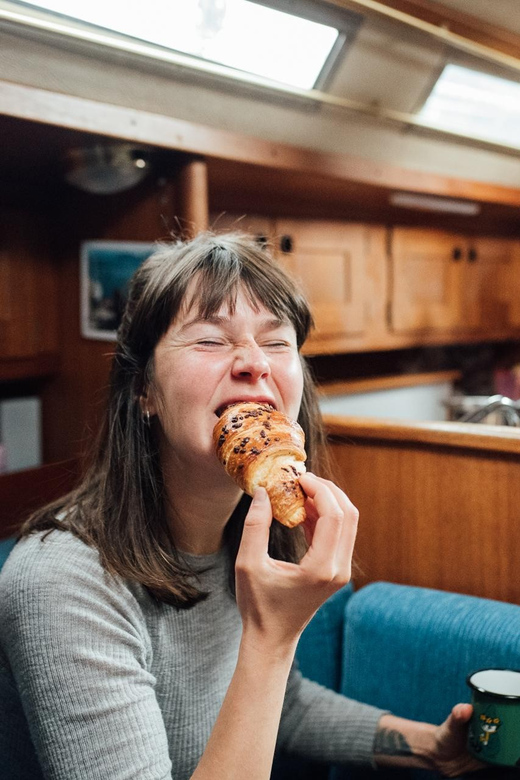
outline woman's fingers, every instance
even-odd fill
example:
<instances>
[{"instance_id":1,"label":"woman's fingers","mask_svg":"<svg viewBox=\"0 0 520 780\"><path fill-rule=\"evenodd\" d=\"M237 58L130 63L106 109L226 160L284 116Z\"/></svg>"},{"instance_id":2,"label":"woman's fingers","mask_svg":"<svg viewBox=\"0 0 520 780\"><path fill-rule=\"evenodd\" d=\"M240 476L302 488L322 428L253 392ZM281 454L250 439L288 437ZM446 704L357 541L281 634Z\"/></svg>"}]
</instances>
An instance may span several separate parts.
<instances>
[{"instance_id":1,"label":"woman's fingers","mask_svg":"<svg viewBox=\"0 0 520 780\"><path fill-rule=\"evenodd\" d=\"M272 521L272 513L270 501L266 490L262 487L256 490L248 512L245 519L241 541L236 563L244 565L256 562L267 555L269 536L269 531Z\"/></svg>"},{"instance_id":2,"label":"woman's fingers","mask_svg":"<svg viewBox=\"0 0 520 780\"><path fill-rule=\"evenodd\" d=\"M302 562L307 558L307 563L313 563L322 574L330 573L331 578L349 579L350 575L352 554L357 525L357 511L343 492L331 482L320 478L310 473L305 473L300 479L303 488L312 502L319 519L316 521L312 541L309 550Z\"/></svg>"}]
</instances>

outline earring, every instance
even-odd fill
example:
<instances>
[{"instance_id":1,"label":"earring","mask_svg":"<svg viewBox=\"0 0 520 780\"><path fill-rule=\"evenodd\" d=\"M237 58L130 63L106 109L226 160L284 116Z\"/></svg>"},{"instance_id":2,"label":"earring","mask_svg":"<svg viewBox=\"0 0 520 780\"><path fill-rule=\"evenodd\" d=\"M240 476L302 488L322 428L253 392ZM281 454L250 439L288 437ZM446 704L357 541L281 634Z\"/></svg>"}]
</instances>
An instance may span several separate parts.
<instances>
[{"instance_id":1,"label":"earring","mask_svg":"<svg viewBox=\"0 0 520 780\"><path fill-rule=\"evenodd\" d=\"M144 418L145 423L149 428L150 424L150 413L148 409L147 409L143 415L143 420Z\"/></svg>"}]
</instances>

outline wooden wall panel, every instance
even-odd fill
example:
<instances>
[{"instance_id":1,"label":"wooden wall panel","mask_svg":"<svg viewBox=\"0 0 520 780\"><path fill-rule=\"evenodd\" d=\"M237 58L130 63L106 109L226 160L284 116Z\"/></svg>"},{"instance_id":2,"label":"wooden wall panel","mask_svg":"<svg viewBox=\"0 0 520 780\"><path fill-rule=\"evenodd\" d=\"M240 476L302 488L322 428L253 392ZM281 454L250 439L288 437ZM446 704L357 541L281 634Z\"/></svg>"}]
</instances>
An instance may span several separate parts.
<instances>
[{"instance_id":1,"label":"wooden wall panel","mask_svg":"<svg viewBox=\"0 0 520 780\"><path fill-rule=\"evenodd\" d=\"M377 579L459 592L520 603L520 455L417 443L354 439L335 440L332 446L339 481L360 511L360 522L356 547L356 556L360 569L355 578L358 586Z\"/></svg>"},{"instance_id":2,"label":"wooden wall panel","mask_svg":"<svg viewBox=\"0 0 520 780\"><path fill-rule=\"evenodd\" d=\"M42 396L44 422L45 462L75 457L88 450L97 431L104 406L107 383L114 343L87 339L80 334L79 311L80 282L79 263L81 241L88 240L154 241L168 239L175 226L175 193L172 184L151 181L139 188L116 196L90 196L72 193L69 203L65 204L61 213L62 227L58 232L60 275L60 345L61 357L60 374L47 384Z\"/></svg>"},{"instance_id":3,"label":"wooden wall panel","mask_svg":"<svg viewBox=\"0 0 520 780\"><path fill-rule=\"evenodd\" d=\"M78 476L78 463L74 459L69 461L51 464L42 467L27 469L2 476L0 480L0 539L8 538L16 533L22 523L31 512L63 495L74 487Z\"/></svg>"}]
</instances>

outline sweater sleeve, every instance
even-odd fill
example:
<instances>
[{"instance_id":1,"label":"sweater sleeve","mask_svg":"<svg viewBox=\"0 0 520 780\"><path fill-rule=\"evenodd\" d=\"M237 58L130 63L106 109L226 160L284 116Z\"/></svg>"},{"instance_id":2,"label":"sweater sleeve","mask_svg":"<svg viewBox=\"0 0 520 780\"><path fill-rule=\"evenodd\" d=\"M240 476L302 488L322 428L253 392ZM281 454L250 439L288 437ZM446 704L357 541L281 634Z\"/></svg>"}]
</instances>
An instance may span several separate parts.
<instances>
[{"instance_id":1,"label":"sweater sleeve","mask_svg":"<svg viewBox=\"0 0 520 780\"><path fill-rule=\"evenodd\" d=\"M55 780L171 780L171 765L165 728L154 690L155 680L149 669L150 644L138 600L124 584L108 576L101 567L97 552L68 534L55 532L42 542L39 537L30 537L20 543L2 573L0 620L2 644L14 678L43 776Z\"/></svg>"},{"instance_id":2,"label":"sweater sleeve","mask_svg":"<svg viewBox=\"0 0 520 780\"><path fill-rule=\"evenodd\" d=\"M350 699L303 677L295 664L290 673L282 715L279 734L278 747L287 752L312 759L336 763L348 763L365 765L374 767L373 748L375 735L379 720L385 711Z\"/></svg>"}]
</instances>

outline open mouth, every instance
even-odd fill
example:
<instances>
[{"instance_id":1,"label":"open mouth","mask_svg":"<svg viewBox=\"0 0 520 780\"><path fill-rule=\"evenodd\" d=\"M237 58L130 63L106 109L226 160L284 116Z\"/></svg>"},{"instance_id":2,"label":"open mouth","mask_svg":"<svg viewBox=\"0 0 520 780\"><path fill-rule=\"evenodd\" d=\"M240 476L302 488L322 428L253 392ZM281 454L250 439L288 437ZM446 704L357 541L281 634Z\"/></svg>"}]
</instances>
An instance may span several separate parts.
<instances>
[{"instance_id":1,"label":"open mouth","mask_svg":"<svg viewBox=\"0 0 520 780\"><path fill-rule=\"evenodd\" d=\"M268 400L256 399L240 399L231 402L227 402L216 409L215 415L220 418L225 410L231 406L244 403L254 403L263 406L267 406L274 410L277 409L272 402Z\"/></svg>"}]
</instances>

